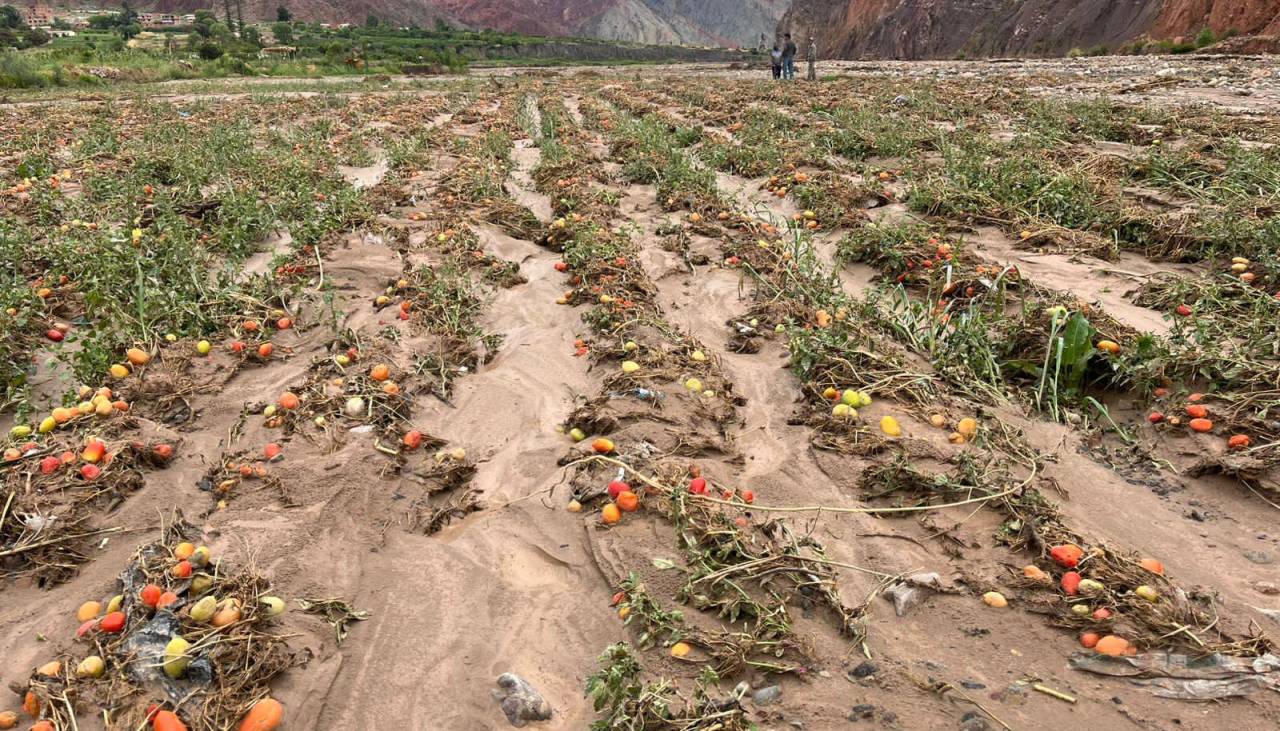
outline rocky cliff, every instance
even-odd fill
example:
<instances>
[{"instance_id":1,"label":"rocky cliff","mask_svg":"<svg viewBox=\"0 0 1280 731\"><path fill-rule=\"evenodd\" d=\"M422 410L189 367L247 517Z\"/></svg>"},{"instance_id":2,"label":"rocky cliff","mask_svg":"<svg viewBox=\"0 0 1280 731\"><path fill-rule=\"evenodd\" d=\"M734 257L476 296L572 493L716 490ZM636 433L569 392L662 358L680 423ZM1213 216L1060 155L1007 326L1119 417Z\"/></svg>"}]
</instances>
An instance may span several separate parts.
<instances>
[{"instance_id":1,"label":"rocky cliff","mask_svg":"<svg viewBox=\"0 0 1280 731\"><path fill-rule=\"evenodd\" d=\"M426 0L469 25L543 35L572 35L651 43L710 45L756 45L762 35L772 36L773 30L789 4L790 0Z\"/></svg>"},{"instance_id":2,"label":"rocky cliff","mask_svg":"<svg viewBox=\"0 0 1280 731\"><path fill-rule=\"evenodd\" d=\"M779 32L789 31L801 38L815 35L823 55L842 58L953 58L961 56L1062 55L1074 47L1113 46L1144 36L1158 38L1191 37L1207 26L1220 33L1230 29L1243 33L1280 33L1280 0L795 0L779 25Z\"/></svg>"},{"instance_id":3,"label":"rocky cliff","mask_svg":"<svg viewBox=\"0 0 1280 731\"><path fill-rule=\"evenodd\" d=\"M547 36L577 36L656 44L735 46L757 46L764 35L769 38L792 0L243 0L245 20L274 20L278 5L286 5L298 20L363 24L369 15L397 24L415 23L426 28L440 18L463 26ZM223 0L143 0L142 7L163 12L189 13L201 8L211 8L221 17L224 13Z\"/></svg>"}]
</instances>

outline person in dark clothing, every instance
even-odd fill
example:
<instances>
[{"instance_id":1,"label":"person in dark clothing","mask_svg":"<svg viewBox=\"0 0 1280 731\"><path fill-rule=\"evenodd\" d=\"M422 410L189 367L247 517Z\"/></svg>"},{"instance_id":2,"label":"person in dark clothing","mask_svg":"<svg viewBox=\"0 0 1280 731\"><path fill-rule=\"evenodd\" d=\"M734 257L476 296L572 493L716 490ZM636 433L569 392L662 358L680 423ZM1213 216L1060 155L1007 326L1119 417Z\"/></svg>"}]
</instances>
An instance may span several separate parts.
<instances>
[{"instance_id":1,"label":"person in dark clothing","mask_svg":"<svg viewBox=\"0 0 1280 731\"><path fill-rule=\"evenodd\" d=\"M782 74L784 79L794 79L794 64L798 49L790 34L788 33L784 35L784 43L782 51Z\"/></svg>"},{"instance_id":2,"label":"person in dark clothing","mask_svg":"<svg viewBox=\"0 0 1280 731\"><path fill-rule=\"evenodd\" d=\"M780 79L782 72L782 52L775 43L771 52L772 74L774 79Z\"/></svg>"}]
</instances>

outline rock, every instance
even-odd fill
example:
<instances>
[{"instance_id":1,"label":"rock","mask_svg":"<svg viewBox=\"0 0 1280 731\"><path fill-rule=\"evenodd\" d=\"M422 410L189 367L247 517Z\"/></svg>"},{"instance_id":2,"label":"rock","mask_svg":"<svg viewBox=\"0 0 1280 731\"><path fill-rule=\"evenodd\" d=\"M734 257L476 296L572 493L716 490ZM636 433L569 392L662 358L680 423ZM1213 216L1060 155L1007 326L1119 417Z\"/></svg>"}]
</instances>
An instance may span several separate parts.
<instances>
[{"instance_id":1,"label":"rock","mask_svg":"<svg viewBox=\"0 0 1280 731\"><path fill-rule=\"evenodd\" d=\"M925 598L924 589L939 591L944 589L940 575L935 572L916 574L908 577L903 581L889 588L884 592L887 597L894 602L895 611L898 616L903 616L913 607Z\"/></svg>"},{"instance_id":2,"label":"rock","mask_svg":"<svg viewBox=\"0 0 1280 731\"><path fill-rule=\"evenodd\" d=\"M853 706L847 720L855 721L872 718L874 716L875 706L871 704L864 703Z\"/></svg>"},{"instance_id":3,"label":"rock","mask_svg":"<svg viewBox=\"0 0 1280 731\"><path fill-rule=\"evenodd\" d=\"M990 726L984 717L976 712L970 711L962 716L960 726L961 731L990 731Z\"/></svg>"},{"instance_id":4,"label":"rock","mask_svg":"<svg viewBox=\"0 0 1280 731\"><path fill-rule=\"evenodd\" d=\"M493 691L494 698L500 701L501 708L511 725L518 728L524 726L530 721L544 721L552 718L552 709L549 703L526 681L517 675L507 672L498 677L497 683L501 689Z\"/></svg>"},{"instance_id":5,"label":"rock","mask_svg":"<svg viewBox=\"0 0 1280 731\"><path fill-rule=\"evenodd\" d=\"M1273 557L1267 552L1259 550L1244 551L1244 557L1255 564L1266 565L1273 563Z\"/></svg>"},{"instance_id":6,"label":"rock","mask_svg":"<svg viewBox=\"0 0 1280 731\"><path fill-rule=\"evenodd\" d=\"M923 599L922 592L904 583L899 583L885 590L884 595L894 603L895 611L898 616L903 616Z\"/></svg>"},{"instance_id":7,"label":"rock","mask_svg":"<svg viewBox=\"0 0 1280 731\"><path fill-rule=\"evenodd\" d=\"M1273 595L1280 594L1280 588L1275 583L1264 581L1259 581L1254 583L1253 588L1260 593L1267 595Z\"/></svg>"},{"instance_id":8,"label":"rock","mask_svg":"<svg viewBox=\"0 0 1280 731\"><path fill-rule=\"evenodd\" d=\"M752 694L752 701L759 706L765 706L775 703L780 697L782 693L782 688L776 684L759 689Z\"/></svg>"},{"instance_id":9,"label":"rock","mask_svg":"<svg viewBox=\"0 0 1280 731\"><path fill-rule=\"evenodd\" d=\"M865 678L873 675L878 672L878 666L874 663L868 660L863 662L848 672L850 676L856 678Z\"/></svg>"}]
</instances>

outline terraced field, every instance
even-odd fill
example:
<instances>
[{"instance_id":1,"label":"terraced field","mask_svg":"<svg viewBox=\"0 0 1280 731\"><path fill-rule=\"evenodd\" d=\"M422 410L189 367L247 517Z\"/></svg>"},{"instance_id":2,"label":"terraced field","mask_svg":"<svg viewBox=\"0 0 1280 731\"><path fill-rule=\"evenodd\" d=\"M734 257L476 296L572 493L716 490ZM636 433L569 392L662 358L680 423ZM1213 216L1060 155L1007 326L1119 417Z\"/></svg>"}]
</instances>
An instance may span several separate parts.
<instances>
[{"instance_id":1,"label":"terraced field","mask_svg":"<svg viewBox=\"0 0 1280 731\"><path fill-rule=\"evenodd\" d=\"M689 71L503 75L402 88L44 100L0 107L0 363L5 441L0 471L0 678L15 691L0 706L45 729L233 728L283 707L283 728L620 729L1036 728L1263 729L1280 723L1280 661L1276 656L1280 489L1280 114L1159 96L1141 103L1044 67L1034 75L916 76L863 72L789 85Z\"/></svg>"}]
</instances>

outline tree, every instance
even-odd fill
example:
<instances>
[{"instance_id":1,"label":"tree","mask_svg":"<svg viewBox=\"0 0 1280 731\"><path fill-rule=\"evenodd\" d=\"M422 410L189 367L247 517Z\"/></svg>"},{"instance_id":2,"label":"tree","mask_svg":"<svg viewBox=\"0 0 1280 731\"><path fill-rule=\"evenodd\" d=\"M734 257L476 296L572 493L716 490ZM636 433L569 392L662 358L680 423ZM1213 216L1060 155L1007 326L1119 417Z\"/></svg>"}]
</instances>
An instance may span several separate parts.
<instances>
[{"instance_id":1,"label":"tree","mask_svg":"<svg viewBox=\"0 0 1280 731\"><path fill-rule=\"evenodd\" d=\"M288 45L293 42L292 27L288 22L275 22L271 28L272 34L278 44Z\"/></svg>"},{"instance_id":2,"label":"tree","mask_svg":"<svg viewBox=\"0 0 1280 731\"><path fill-rule=\"evenodd\" d=\"M126 40L133 38L140 34L143 30L140 24L136 22L134 22L127 25L123 25L118 28L118 31L122 37Z\"/></svg>"},{"instance_id":3,"label":"tree","mask_svg":"<svg viewBox=\"0 0 1280 731\"><path fill-rule=\"evenodd\" d=\"M376 28L381 24L377 16L371 13L367 16L365 25L369 28Z\"/></svg>"},{"instance_id":4,"label":"tree","mask_svg":"<svg viewBox=\"0 0 1280 731\"><path fill-rule=\"evenodd\" d=\"M277 7L276 13L278 22L287 23L292 22L292 16L290 10L284 4Z\"/></svg>"},{"instance_id":5,"label":"tree","mask_svg":"<svg viewBox=\"0 0 1280 731\"><path fill-rule=\"evenodd\" d=\"M256 47L261 48L263 44L260 31L255 26L249 26L242 31L241 38L244 42Z\"/></svg>"},{"instance_id":6,"label":"tree","mask_svg":"<svg viewBox=\"0 0 1280 731\"><path fill-rule=\"evenodd\" d=\"M0 28L15 29L23 27L21 15L15 7L11 5L4 5L0 7Z\"/></svg>"},{"instance_id":7,"label":"tree","mask_svg":"<svg viewBox=\"0 0 1280 731\"><path fill-rule=\"evenodd\" d=\"M231 9L231 0L223 0L224 14L225 21L228 28L234 28L234 20Z\"/></svg>"},{"instance_id":8,"label":"tree","mask_svg":"<svg viewBox=\"0 0 1280 731\"><path fill-rule=\"evenodd\" d=\"M224 51L220 45L212 41L204 41L198 48L199 57L205 60L215 60L223 55Z\"/></svg>"},{"instance_id":9,"label":"tree","mask_svg":"<svg viewBox=\"0 0 1280 731\"><path fill-rule=\"evenodd\" d=\"M203 38L209 38L212 34L212 28L217 21L212 11L208 10L197 10L194 14L193 30Z\"/></svg>"},{"instance_id":10,"label":"tree","mask_svg":"<svg viewBox=\"0 0 1280 731\"><path fill-rule=\"evenodd\" d=\"M122 0L121 11L117 16L117 24L122 27L134 24L138 18L137 14L130 5L128 0Z\"/></svg>"},{"instance_id":11,"label":"tree","mask_svg":"<svg viewBox=\"0 0 1280 731\"><path fill-rule=\"evenodd\" d=\"M51 39L50 35L42 29L38 28L33 28L26 31L25 36L25 40L28 47L37 47L48 43Z\"/></svg>"},{"instance_id":12,"label":"tree","mask_svg":"<svg viewBox=\"0 0 1280 731\"><path fill-rule=\"evenodd\" d=\"M243 36L245 29L245 25L243 20L242 7L242 0L235 0L236 16L236 27L239 34Z\"/></svg>"}]
</instances>

